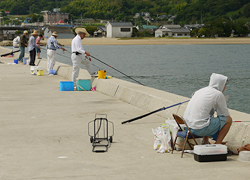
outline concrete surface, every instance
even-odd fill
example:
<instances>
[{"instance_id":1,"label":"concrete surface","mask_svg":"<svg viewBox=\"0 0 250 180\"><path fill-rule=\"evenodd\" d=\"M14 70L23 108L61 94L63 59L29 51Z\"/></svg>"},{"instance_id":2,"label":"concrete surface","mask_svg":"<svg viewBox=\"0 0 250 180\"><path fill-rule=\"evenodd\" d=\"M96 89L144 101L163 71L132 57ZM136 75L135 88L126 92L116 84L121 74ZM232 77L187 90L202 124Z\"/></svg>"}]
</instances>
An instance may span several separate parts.
<instances>
[{"instance_id":1,"label":"concrete surface","mask_svg":"<svg viewBox=\"0 0 250 180\"><path fill-rule=\"evenodd\" d=\"M58 76L47 76L44 69L44 76L31 75L29 65L9 65L19 54L18 52L13 58L0 58L4 64L0 64L0 144L0 180L30 180L34 179L53 180L111 179L127 180L140 179L219 179L249 179L249 173L250 163L239 162L237 155L229 156L227 161L220 162L199 163L193 160L193 155L185 153L182 159L179 152L160 154L153 150L153 137L152 128L156 128L168 118L172 119L171 114L178 111L180 115L185 107L173 108L161 113L154 114L132 123L122 125L121 122L147 113L150 111L186 100L187 98L120 80L116 79L92 79L93 85L97 87L97 91L59 91L59 84L61 80L70 79L72 67L57 63ZM106 153L93 153L88 132L88 122L95 119L95 114L107 114L108 120L114 123L114 141ZM228 139L236 141L243 138L249 140L249 123L234 123L229 134ZM234 120L249 120L249 115L238 111L230 110ZM81 70L80 78L90 78L85 70ZM0 54L8 52L5 48L0 47ZM46 67L46 62L44 58L39 65Z\"/></svg>"}]
</instances>

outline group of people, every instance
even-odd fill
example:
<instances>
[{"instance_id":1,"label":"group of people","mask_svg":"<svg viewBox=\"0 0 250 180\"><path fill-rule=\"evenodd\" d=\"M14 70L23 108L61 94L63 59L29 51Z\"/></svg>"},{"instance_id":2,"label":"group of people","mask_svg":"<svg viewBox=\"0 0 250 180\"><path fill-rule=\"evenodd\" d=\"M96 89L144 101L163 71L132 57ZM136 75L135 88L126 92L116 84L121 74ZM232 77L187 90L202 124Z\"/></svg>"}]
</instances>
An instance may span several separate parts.
<instances>
[{"instance_id":1,"label":"group of people","mask_svg":"<svg viewBox=\"0 0 250 180\"><path fill-rule=\"evenodd\" d=\"M221 144L224 138L228 132L230 128L232 123L232 119L228 110L225 97L224 98L223 92L225 91L228 80L228 77L220 74L213 73L210 78L210 81L208 86L196 91L193 95L188 104L183 117L190 129L193 134L203 137L203 143L205 144L209 143L209 137L211 136L215 137L216 143ZM76 89L76 79L79 75L80 64L84 64L87 70L91 76L95 76L98 74L94 72L91 62L91 55L83 48L81 40L90 35L85 28L77 28L75 31L77 35L73 38L71 45L71 58L73 66L72 80ZM39 36L38 35L37 30L33 32L28 44L26 36L27 32L28 31L24 31L24 33L21 37L20 43L20 47L21 51L19 59L21 60L24 54L24 49L27 45L30 53L30 65L33 67L35 60L36 49L40 50L40 46L39 39L36 43L35 37ZM55 64L56 50L59 49L65 50L63 47L59 46L56 39L58 36L57 32L53 32L50 38L48 39L47 44L48 73L52 70ZM218 113L216 117L214 117L214 112ZM39 51L36 53L40 53Z\"/></svg>"},{"instance_id":2,"label":"group of people","mask_svg":"<svg viewBox=\"0 0 250 180\"><path fill-rule=\"evenodd\" d=\"M19 37L19 42L16 42L16 37L13 41L13 46L15 47L17 43L20 48L20 53L18 61L23 62L23 60L25 52L25 47L29 47L28 48L30 55L30 64L31 66L35 66L35 62L36 54L37 52L38 59L41 59L40 55L41 51L40 45L41 43L41 39L43 36L41 33L40 36L36 30L31 34L29 41L27 37L26 37L28 32L26 29L21 36L22 37L17 36Z\"/></svg>"},{"instance_id":3,"label":"group of people","mask_svg":"<svg viewBox=\"0 0 250 180\"><path fill-rule=\"evenodd\" d=\"M97 72L94 71L91 62L91 55L87 52L83 48L81 40L82 40L86 37L90 36L86 29L84 28L76 28L75 32L76 32L77 35L75 37L72 41L71 46L72 53L71 58L73 66L72 76L72 80L74 83L74 87L76 90L76 79L79 75L80 65L84 64L87 70L91 76L97 76ZM30 66L35 66L35 62L36 54L37 52L38 59L43 59L40 57L41 49L41 42L42 34L38 35L38 32L35 30L31 35L28 42L28 38L26 36L28 32L25 30L22 35L20 39L20 50L21 52L19 56L19 61L23 62L23 59L25 51L25 47L29 46L28 47L28 50L30 54ZM50 75L51 70L53 70L56 60L56 51L57 49L61 49L65 52L67 50L59 45L58 44L56 39L58 36L58 34L55 30L47 41L47 47L46 45L47 55L47 66L48 74Z\"/></svg>"}]
</instances>

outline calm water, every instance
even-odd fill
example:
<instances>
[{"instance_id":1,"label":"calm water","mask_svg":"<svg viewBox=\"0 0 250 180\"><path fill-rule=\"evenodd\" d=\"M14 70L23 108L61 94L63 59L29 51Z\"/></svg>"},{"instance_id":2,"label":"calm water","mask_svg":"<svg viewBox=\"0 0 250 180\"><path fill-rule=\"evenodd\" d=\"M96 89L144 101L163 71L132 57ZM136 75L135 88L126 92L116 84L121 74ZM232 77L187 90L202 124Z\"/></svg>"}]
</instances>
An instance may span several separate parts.
<instances>
[{"instance_id":1,"label":"calm water","mask_svg":"<svg viewBox=\"0 0 250 180\"><path fill-rule=\"evenodd\" d=\"M250 74L250 45L114 45L116 46L108 45L84 45L85 50L97 58L147 86L173 93L188 97L191 97L191 94L198 89L208 85L211 73L219 73L228 76L229 80L226 91L224 93L225 95L229 95L228 106L229 108L248 113L250 114L249 96ZM94 59L92 60L95 70L103 69L108 71L108 74L118 78L133 82L134 81L114 70ZM61 55L57 54L57 61L63 62L71 65L70 52L66 52ZM44 50L40 56L46 58L46 54ZM70 46L66 46L66 49L70 51ZM63 51L58 49L57 53L61 53Z\"/></svg>"}]
</instances>

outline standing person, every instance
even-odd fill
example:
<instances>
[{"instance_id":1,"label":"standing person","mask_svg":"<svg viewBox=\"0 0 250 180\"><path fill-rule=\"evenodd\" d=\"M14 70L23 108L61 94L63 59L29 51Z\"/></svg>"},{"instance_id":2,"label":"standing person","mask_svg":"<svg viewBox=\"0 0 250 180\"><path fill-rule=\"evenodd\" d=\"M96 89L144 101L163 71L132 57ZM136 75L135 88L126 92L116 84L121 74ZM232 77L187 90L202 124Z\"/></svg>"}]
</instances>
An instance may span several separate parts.
<instances>
[{"instance_id":1,"label":"standing person","mask_svg":"<svg viewBox=\"0 0 250 180\"><path fill-rule=\"evenodd\" d=\"M47 57L48 61L47 62L47 66L48 74L50 74L50 70L53 70L54 64L55 66L56 53L56 49L62 49L64 52L65 50L66 49L58 45L56 38L58 37L58 33L55 31L54 31L49 39L48 39L46 48L47 50Z\"/></svg>"},{"instance_id":2,"label":"standing person","mask_svg":"<svg viewBox=\"0 0 250 180\"><path fill-rule=\"evenodd\" d=\"M74 86L76 89L76 79L79 75L79 71L81 63L82 64L84 64L87 70L91 76L96 76L97 74L97 73L93 71L93 68L91 62L90 54L83 49L82 42L81 40L85 38L85 36L90 36L88 32L87 32L85 28L76 28L75 32L78 34L73 39L71 44L71 48L72 52L71 59L73 64L72 81L74 81Z\"/></svg>"},{"instance_id":3,"label":"standing person","mask_svg":"<svg viewBox=\"0 0 250 180\"><path fill-rule=\"evenodd\" d=\"M43 36L41 33L36 39L36 45L39 47L36 48L38 59L42 59L40 56L41 50L40 46L41 44L40 40L41 42L41 38L43 38Z\"/></svg>"},{"instance_id":4,"label":"standing person","mask_svg":"<svg viewBox=\"0 0 250 180\"><path fill-rule=\"evenodd\" d=\"M39 48L41 48L36 45L36 41L35 39L38 35L38 34L37 30L33 30L35 31L31 34L30 40L29 38L28 48L30 55L30 64L28 65L33 66L35 66L36 50L37 46Z\"/></svg>"},{"instance_id":5,"label":"standing person","mask_svg":"<svg viewBox=\"0 0 250 180\"><path fill-rule=\"evenodd\" d=\"M19 43L20 48L20 52L21 50L19 57L18 61L19 60L21 62L23 62L23 58L25 53L25 47L29 46L28 45L28 40L26 36L28 32L26 29L23 33L23 35L21 35L20 40L20 45Z\"/></svg>"},{"instance_id":6,"label":"standing person","mask_svg":"<svg viewBox=\"0 0 250 180\"><path fill-rule=\"evenodd\" d=\"M221 144L224 138L228 132L230 128L232 123L232 119L228 110L225 97L224 98L223 92L225 91L228 78L224 75L213 73L210 78L209 86L203 88L195 92L187 106L183 117L189 126L192 133L198 136L203 136L203 143L205 144L209 143L208 137L214 135L218 133L217 139L216 140L216 144ZM217 113L217 117L214 117L215 110Z\"/></svg>"}]
</instances>

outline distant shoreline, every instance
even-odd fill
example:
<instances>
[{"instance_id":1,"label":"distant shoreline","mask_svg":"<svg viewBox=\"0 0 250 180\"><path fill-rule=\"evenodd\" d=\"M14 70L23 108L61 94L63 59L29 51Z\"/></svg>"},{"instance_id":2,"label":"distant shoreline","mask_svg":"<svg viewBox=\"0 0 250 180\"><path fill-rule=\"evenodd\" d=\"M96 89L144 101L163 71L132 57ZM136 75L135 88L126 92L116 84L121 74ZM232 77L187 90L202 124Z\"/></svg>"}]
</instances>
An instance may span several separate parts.
<instances>
[{"instance_id":1,"label":"distant shoreline","mask_svg":"<svg viewBox=\"0 0 250 180\"><path fill-rule=\"evenodd\" d=\"M83 45L169 45L178 45L191 44L195 45L210 44L250 44L250 37L238 38L231 38L228 37L224 38L149 38L135 39L131 38L127 39L113 38L85 38L82 42ZM71 45L71 43L72 39L57 39L59 44L62 45ZM0 46L12 46L12 41L2 41L1 43L0 41ZM45 44L47 43L47 38L44 38L41 42Z\"/></svg>"},{"instance_id":2,"label":"distant shoreline","mask_svg":"<svg viewBox=\"0 0 250 180\"><path fill-rule=\"evenodd\" d=\"M228 44L250 44L250 38L246 37L247 38L154 38L134 39L129 39L109 38L86 38L82 41L83 45L162 45L173 44L171 45L178 44ZM60 44L65 45L71 45L71 43L72 39L57 39ZM45 37L44 41L47 42L47 40Z\"/></svg>"}]
</instances>

